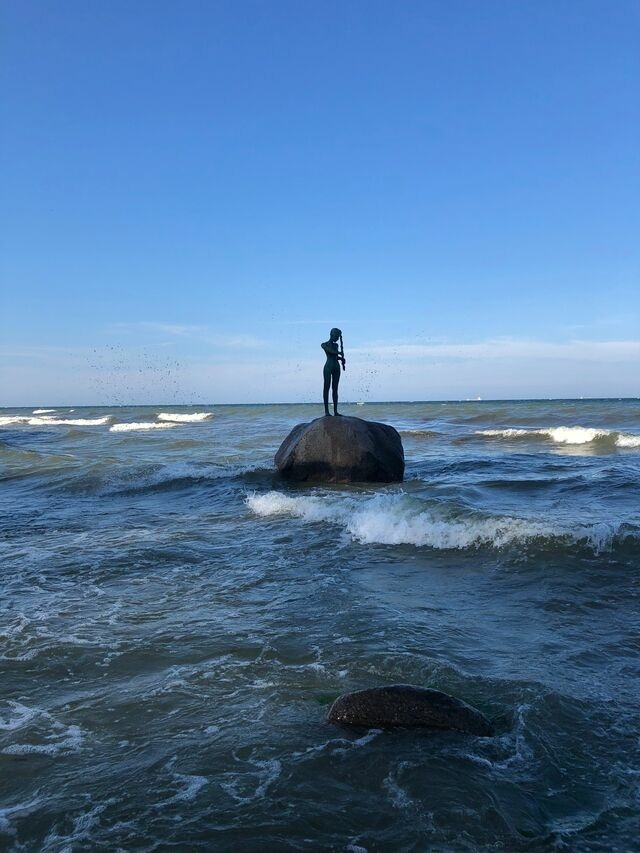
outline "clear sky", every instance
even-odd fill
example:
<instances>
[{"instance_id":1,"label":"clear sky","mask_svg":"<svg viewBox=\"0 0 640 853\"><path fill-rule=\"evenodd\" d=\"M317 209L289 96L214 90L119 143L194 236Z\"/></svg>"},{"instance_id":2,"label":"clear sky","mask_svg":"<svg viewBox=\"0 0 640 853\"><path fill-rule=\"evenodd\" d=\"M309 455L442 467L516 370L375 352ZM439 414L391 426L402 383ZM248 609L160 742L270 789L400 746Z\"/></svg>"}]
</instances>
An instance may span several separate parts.
<instances>
[{"instance_id":1,"label":"clear sky","mask_svg":"<svg viewBox=\"0 0 640 853\"><path fill-rule=\"evenodd\" d=\"M635 0L294 0L107 0L3 0L1 66L2 136L0 405L317 400L321 393L322 342L334 324L343 329L349 369L340 388L346 400L640 395L640 4Z\"/></svg>"}]
</instances>

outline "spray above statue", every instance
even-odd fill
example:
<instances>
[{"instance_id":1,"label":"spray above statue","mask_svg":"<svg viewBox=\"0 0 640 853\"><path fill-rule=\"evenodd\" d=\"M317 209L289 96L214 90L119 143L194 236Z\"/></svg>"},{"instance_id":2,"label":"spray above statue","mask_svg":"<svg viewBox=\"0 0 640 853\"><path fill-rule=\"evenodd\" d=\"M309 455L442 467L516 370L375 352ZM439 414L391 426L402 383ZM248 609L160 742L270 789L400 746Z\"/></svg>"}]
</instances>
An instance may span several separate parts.
<instances>
[{"instance_id":1,"label":"spray above statue","mask_svg":"<svg viewBox=\"0 0 640 853\"><path fill-rule=\"evenodd\" d=\"M333 328L330 332L330 339L320 345L326 354L326 360L323 373L324 377L323 395L323 399L325 411L325 417L330 415L328 402L330 386L331 387L334 412L334 415L339 415L337 408L338 404L338 388L341 372L341 365L343 370L346 370L346 363L341 330L337 328ZM338 347L338 340L340 344Z\"/></svg>"}]
</instances>

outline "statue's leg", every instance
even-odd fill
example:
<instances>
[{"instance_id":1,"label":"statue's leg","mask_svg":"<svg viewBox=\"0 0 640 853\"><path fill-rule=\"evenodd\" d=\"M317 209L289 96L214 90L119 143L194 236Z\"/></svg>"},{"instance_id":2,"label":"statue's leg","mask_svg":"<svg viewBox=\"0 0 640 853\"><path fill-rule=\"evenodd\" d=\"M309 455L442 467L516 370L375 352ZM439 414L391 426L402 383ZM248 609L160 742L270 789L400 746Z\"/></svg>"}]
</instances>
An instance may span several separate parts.
<instances>
[{"instance_id":1,"label":"statue's leg","mask_svg":"<svg viewBox=\"0 0 640 853\"><path fill-rule=\"evenodd\" d=\"M329 389L331 382L331 372L325 365L324 374L323 399L325 412L325 415L330 415L328 403L329 393Z\"/></svg>"},{"instance_id":2,"label":"statue's leg","mask_svg":"<svg viewBox=\"0 0 640 853\"><path fill-rule=\"evenodd\" d=\"M333 372L332 391L333 405L334 411L334 415L338 414L337 408L338 406L338 387L340 379L340 370L339 368Z\"/></svg>"}]
</instances>

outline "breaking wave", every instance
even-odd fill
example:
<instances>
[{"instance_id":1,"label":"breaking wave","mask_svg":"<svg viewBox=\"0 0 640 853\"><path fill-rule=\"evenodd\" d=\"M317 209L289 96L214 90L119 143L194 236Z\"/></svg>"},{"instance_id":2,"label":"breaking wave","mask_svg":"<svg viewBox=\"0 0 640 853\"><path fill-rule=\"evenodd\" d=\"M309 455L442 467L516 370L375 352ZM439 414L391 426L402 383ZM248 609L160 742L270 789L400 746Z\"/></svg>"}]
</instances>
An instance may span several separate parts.
<instances>
[{"instance_id":1,"label":"breaking wave","mask_svg":"<svg viewBox=\"0 0 640 853\"><path fill-rule=\"evenodd\" d=\"M492 516L435 501L429 502L411 497L403 493L390 495L378 494L364 500L343 498L337 503L334 496L289 496L276 490L263 494L251 494L246 497L247 507L258 516L267 517L280 515L299 518L307 522L323 522L339 525L356 541L363 544L410 545L445 550L460 550L485 547L499 549L514 545L554 543L558 545L582 544L598 552L610 549L616 541L630 537L635 539L637 532L620 525L601 524L562 526L543 521L509 516Z\"/></svg>"},{"instance_id":2,"label":"breaking wave","mask_svg":"<svg viewBox=\"0 0 640 853\"><path fill-rule=\"evenodd\" d=\"M37 415L55 412L56 410L57 409L52 409L42 408L44 409L39 409L33 410L33 415Z\"/></svg>"},{"instance_id":3,"label":"breaking wave","mask_svg":"<svg viewBox=\"0 0 640 853\"><path fill-rule=\"evenodd\" d=\"M199 412L186 414L161 412L157 416L159 420L165 422L186 423L206 421L215 415L211 412Z\"/></svg>"},{"instance_id":4,"label":"breaking wave","mask_svg":"<svg viewBox=\"0 0 640 853\"><path fill-rule=\"evenodd\" d=\"M109 430L111 432L122 432L141 431L159 429L168 429L177 426L177 424L172 422L132 422L128 423L120 423L112 425Z\"/></svg>"},{"instance_id":5,"label":"breaking wave","mask_svg":"<svg viewBox=\"0 0 640 853\"><path fill-rule=\"evenodd\" d=\"M483 437L513 439L539 437L551 439L554 443L570 445L579 445L599 441L606 441L620 447L629 448L640 447L640 435L621 433L610 430L575 426L573 427L562 426L558 427L537 429L516 428L477 430L475 434Z\"/></svg>"},{"instance_id":6,"label":"breaking wave","mask_svg":"<svg viewBox=\"0 0 640 853\"><path fill-rule=\"evenodd\" d=\"M110 416L94 418L78 418L74 419L46 417L20 416L6 416L0 417L0 426L8 426L20 424L24 424L32 426L92 426L105 425L111 420Z\"/></svg>"}]
</instances>

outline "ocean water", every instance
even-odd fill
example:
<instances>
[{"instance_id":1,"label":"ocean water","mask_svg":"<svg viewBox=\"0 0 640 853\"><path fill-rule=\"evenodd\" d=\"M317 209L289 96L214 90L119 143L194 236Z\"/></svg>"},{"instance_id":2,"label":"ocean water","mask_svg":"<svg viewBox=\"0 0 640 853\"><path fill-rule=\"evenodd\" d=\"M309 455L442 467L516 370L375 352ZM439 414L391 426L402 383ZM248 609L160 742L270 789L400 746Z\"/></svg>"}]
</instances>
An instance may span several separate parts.
<instances>
[{"instance_id":1,"label":"ocean water","mask_svg":"<svg viewBox=\"0 0 640 853\"><path fill-rule=\"evenodd\" d=\"M0 410L0 850L295 850L378 851L519 850L624 851L640 849L640 789L640 400L374 404L344 407L343 412L393 424L402 435L407 463L406 480L401 486L288 486L273 473L273 454L292 426L320 415L320 407L304 405ZM494 738L422 731L358 731L335 728L324 720L330 702L345 691L401 681L444 690L480 708L496 725Z\"/></svg>"}]
</instances>

